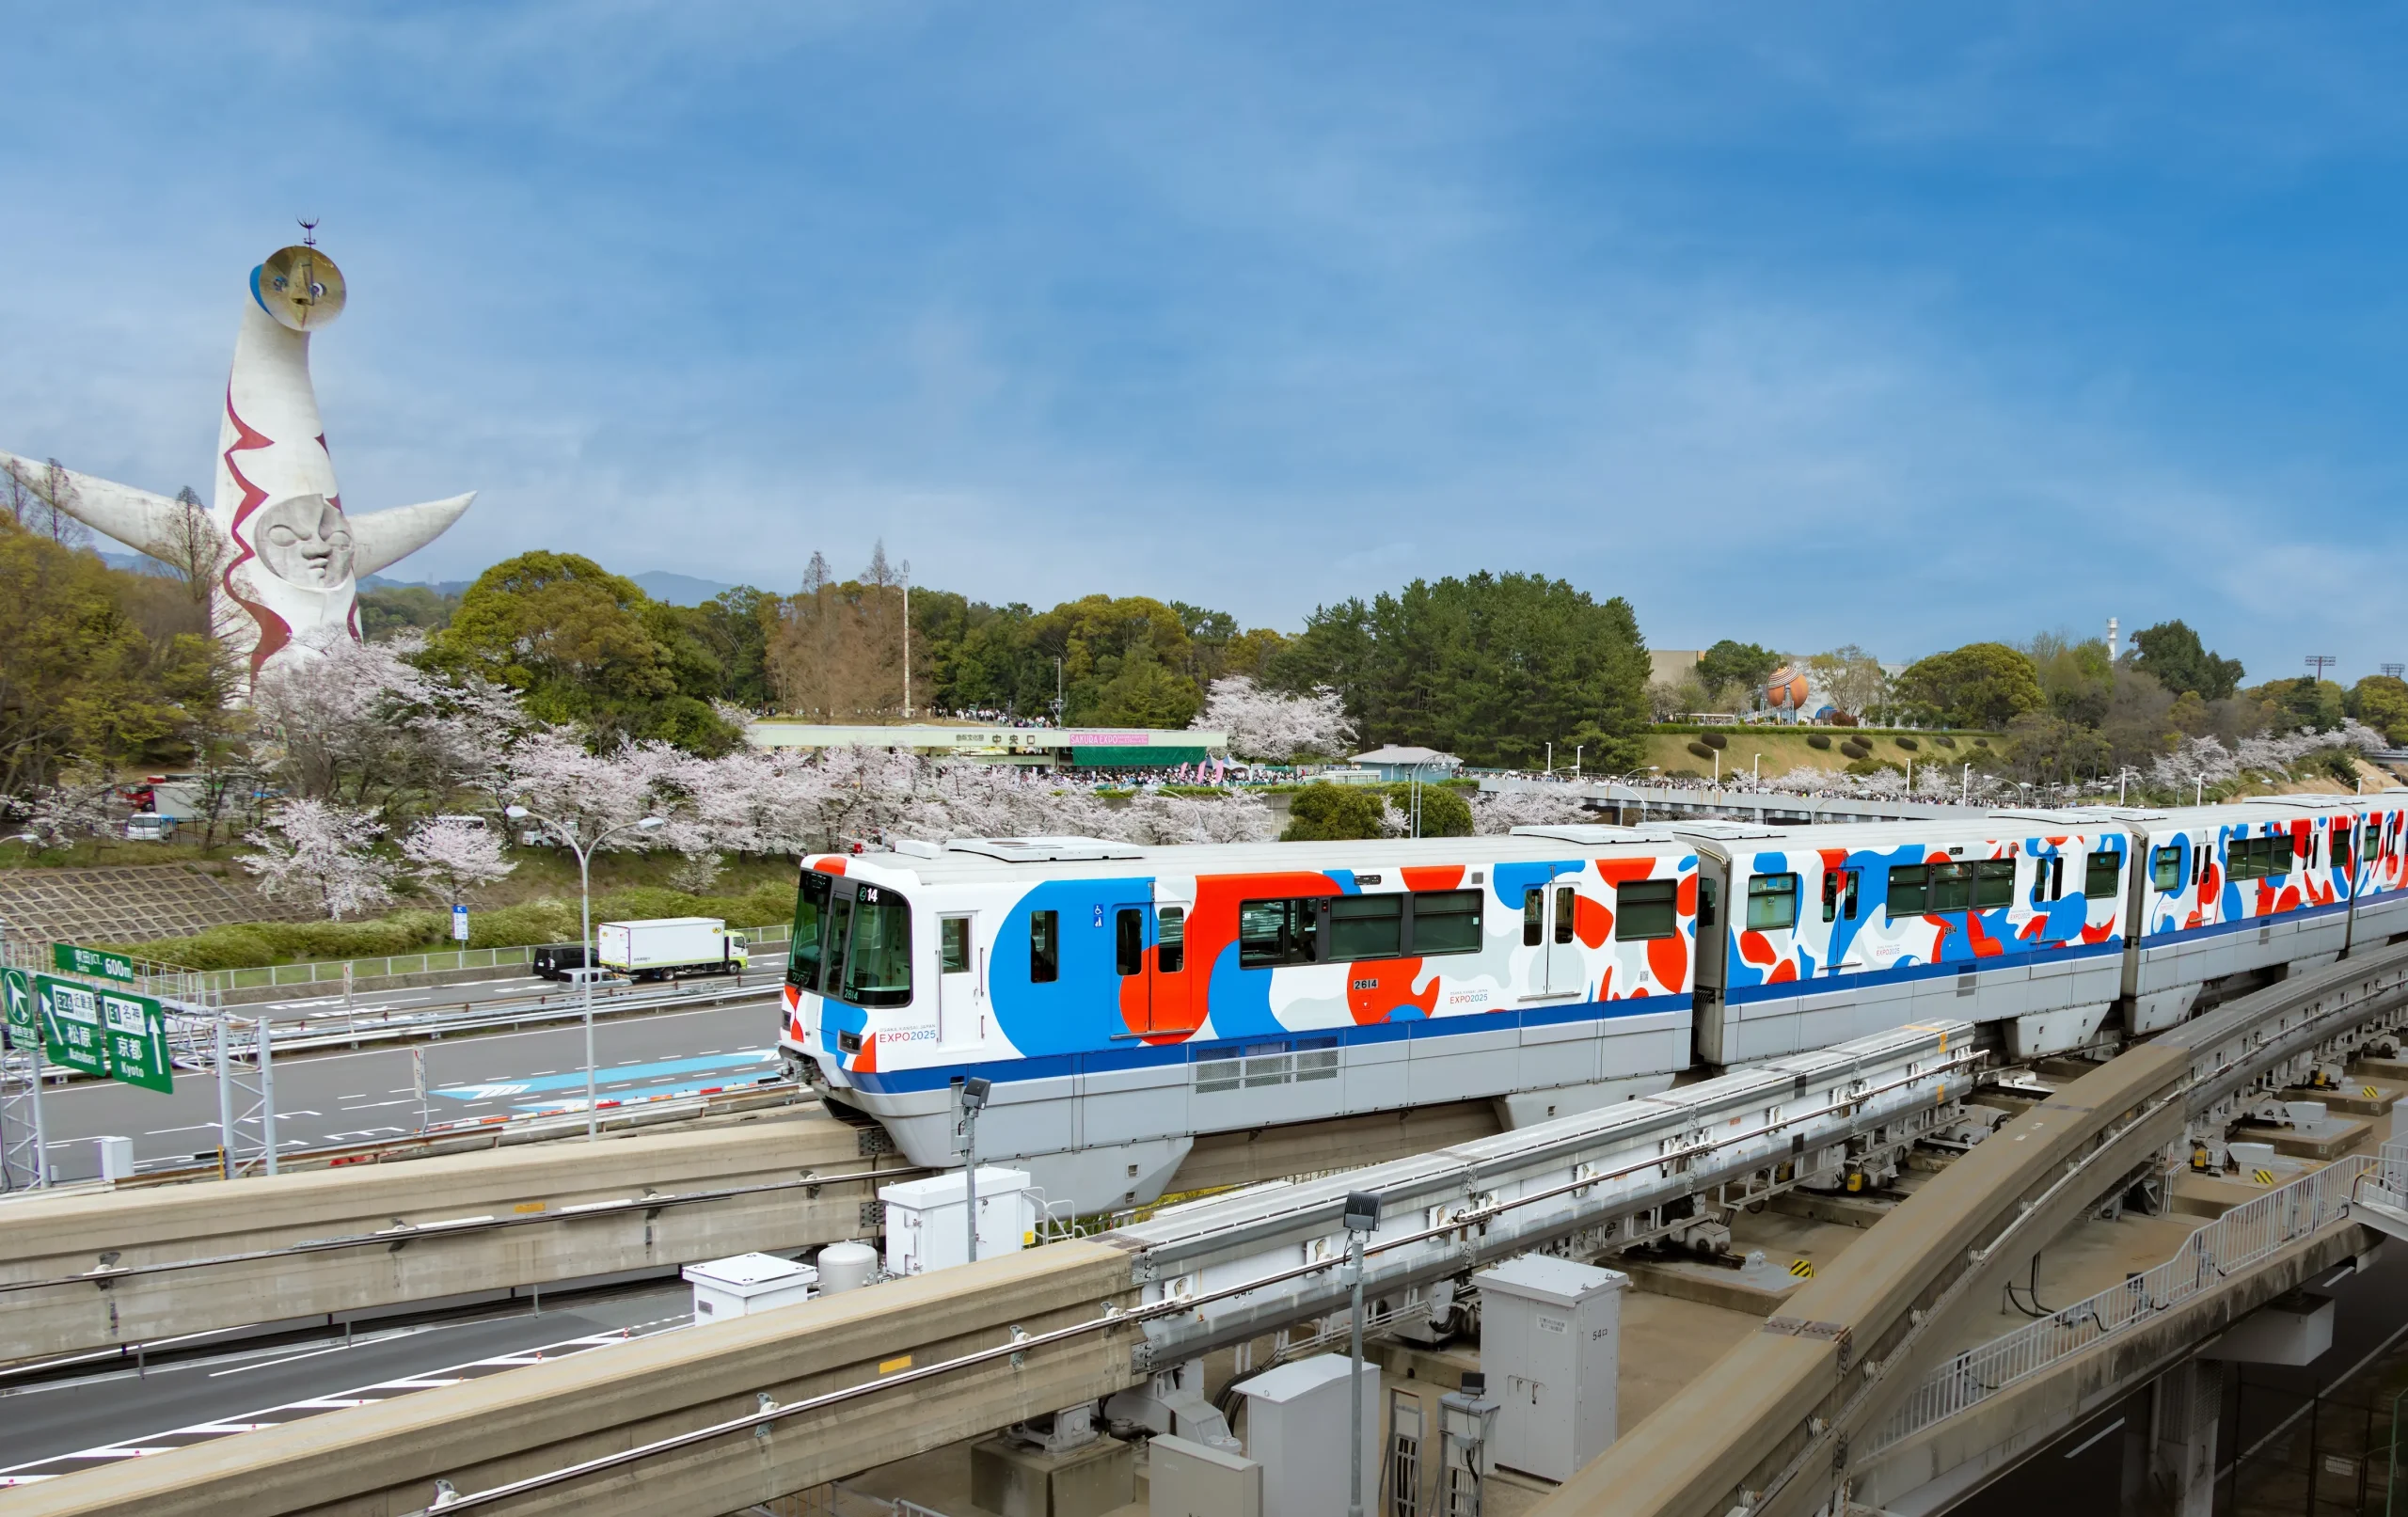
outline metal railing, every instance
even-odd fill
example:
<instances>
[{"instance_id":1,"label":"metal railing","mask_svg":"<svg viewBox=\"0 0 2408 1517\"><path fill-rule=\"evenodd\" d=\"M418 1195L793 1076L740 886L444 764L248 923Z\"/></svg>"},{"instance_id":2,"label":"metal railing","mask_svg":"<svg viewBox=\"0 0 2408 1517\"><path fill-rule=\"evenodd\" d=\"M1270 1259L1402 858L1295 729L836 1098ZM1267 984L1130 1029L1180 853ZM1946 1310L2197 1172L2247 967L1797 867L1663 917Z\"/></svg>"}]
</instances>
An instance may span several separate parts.
<instances>
[{"instance_id":1,"label":"metal railing","mask_svg":"<svg viewBox=\"0 0 2408 1517\"><path fill-rule=\"evenodd\" d=\"M508 968L529 964L531 946L424 952L345 960L316 960L262 967L190 972L199 988L221 993L230 990L341 984L348 968L353 981L482 968ZM790 934L789 924L740 927L752 947L783 947Z\"/></svg>"},{"instance_id":2,"label":"metal railing","mask_svg":"<svg viewBox=\"0 0 2408 1517\"><path fill-rule=\"evenodd\" d=\"M2219 1288L2228 1275L2260 1262L2290 1244L2348 1217L2350 1203L2372 1184L2396 1196L2408 1181L2408 1144L2389 1144L2379 1160L2353 1157L2305 1174L2232 1209L2192 1234L2172 1259L2003 1336L1958 1354L1915 1387L1872 1440L1874 1451L1887 1448L2133 1326Z\"/></svg>"}]
</instances>

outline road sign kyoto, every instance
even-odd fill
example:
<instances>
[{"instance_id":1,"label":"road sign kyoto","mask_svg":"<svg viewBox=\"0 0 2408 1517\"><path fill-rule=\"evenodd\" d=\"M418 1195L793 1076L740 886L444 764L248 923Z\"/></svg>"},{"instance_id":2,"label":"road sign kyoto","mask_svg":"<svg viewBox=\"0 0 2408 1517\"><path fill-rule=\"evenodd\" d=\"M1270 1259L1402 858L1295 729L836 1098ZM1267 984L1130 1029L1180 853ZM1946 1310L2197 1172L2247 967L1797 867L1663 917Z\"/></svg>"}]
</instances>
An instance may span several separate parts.
<instances>
[{"instance_id":1,"label":"road sign kyoto","mask_svg":"<svg viewBox=\"0 0 2408 1517\"><path fill-rule=\"evenodd\" d=\"M53 947L54 967L62 972L113 980L131 985L135 977L133 962L128 956L61 942L54 942Z\"/></svg>"},{"instance_id":2,"label":"road sign kyoto","mask_svg":"<svg viewBox=\"0 0 2408 1517\"><path fill-rule=\"evenodd\" d=\"M463 904L455 904L452 908L452 935L454 940L465 942L469 939L468 908Z\"/></svg>"},{"instance_id":3,"label":"road sign kyoto","mask_svg":"<svg viewBox=\"0 0 2408 1517\"><path fill-rule=\"evenodd\" d=\"M172 1093L172 1074L164 1012L155 999L37 974L32 979L46 1051L55 1062L78 1072L105 1077L163 1093Z\"/></svg>"}]
</instances>

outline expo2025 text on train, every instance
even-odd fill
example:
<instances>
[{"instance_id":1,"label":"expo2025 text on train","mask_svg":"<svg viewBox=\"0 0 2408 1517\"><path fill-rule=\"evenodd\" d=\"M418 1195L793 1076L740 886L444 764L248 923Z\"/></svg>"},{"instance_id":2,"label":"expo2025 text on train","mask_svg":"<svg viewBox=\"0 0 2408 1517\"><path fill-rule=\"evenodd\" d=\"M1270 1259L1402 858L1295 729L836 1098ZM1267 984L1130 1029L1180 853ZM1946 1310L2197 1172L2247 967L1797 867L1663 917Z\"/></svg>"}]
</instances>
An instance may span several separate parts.
<instances>
[{"instance_id":1,"label":"expo2025 text on train","mask_svg":"<svg viewBox=\"0 0 2408 1517\"><path fill-rule=\"evenodd\" d=\"M875 1116L913 1161L942 1167L962 1161L956 1086L972 1075L991 1081L977 1152L1030 1172L1053 1207L1086 1213L1155 1199L1200 1135L1485 1098L1515 1127L1665 1089L1691 1068L1745 1066L1935 1017L1989 1023L2011 1059L2088 1046L2112 1023L2133 1035L2165 1029L2223 996L2408 932L2408 790L2364 797L2293 797L2163 811L2098 807L1919 821L1788 827L1707 821L1631 829L1573 823L1474 838L1141 847L1076 837L964 840L804 860L782 1018L782 1058L827 1096Z\"/></svg>"}]
</instances>

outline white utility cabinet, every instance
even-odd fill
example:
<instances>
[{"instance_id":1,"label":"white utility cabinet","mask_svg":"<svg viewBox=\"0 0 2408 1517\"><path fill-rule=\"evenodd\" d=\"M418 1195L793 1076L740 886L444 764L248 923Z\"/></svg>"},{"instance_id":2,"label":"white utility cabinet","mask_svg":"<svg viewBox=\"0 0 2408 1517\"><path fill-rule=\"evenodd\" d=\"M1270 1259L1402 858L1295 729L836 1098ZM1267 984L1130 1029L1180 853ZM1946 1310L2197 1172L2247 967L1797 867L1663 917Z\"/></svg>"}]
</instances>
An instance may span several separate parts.
<instances>
[{"instance_id":1,"label":"white utility cabinet","mask_svg":"<svg viewBox=\"0 0 2408 1517\"><path fill-rule=\"evenodd\" d=\"M1245 1450L1262 1468L1262 1517L1334 1517L1346 1511L1351 1475L1347 1452L1351 1414L1348 1355L1325 1354L1280 1365L1235 1387L1245 1398ZM1363 1371L1363 1462L1366 1509L1375 1505L1379 1479L1378 1426L1381 1405L1379 1366L1367 1360Z\"/></svg>"},{"instance_id":2,"label":"white utility cabinet","mask_svg":"<svg viewBox=\"0 0 2408 1517\"><path fill-rule=\"evenodd\" d=\"M1619 1353L1619 1303L1630 1280L1621 1272L1546 1256L1526 1254L1474 1275L1481 1296L1481 1362L1490 1398L1499 1404L1492 1452L1494 1463L1559 1483L1605 1451L1617 1436L1616 1385Z\"/></svg>"},{"instance_id":3,"label":"white utility cabinet","mask_svg":"<svg viewBox=\"0 0 2408 1517\"><path fill-rule=\"evenodd\" d=\"M890 1275L909 1275L969 1262L964 1172L951 1171L930 1177L885 1186L878 1192L886 1208L885 1269ZM1038 1221L1038 1204L1028 1172L981 1165L977 1172L978 1253L981 1259L1019 1251L1030 1240Z\"/></svg>"},{"instance_id":4,"label":"white utility cabinet","mask_svg":"<svg viewBox=\"0 0 2408 1517\"><path fill-rule=\"evenodd\" d=\"M1158 1435L1149 1440L1149 1517L1263 1517L1262 1469L1257 1462L1220 1448L1170 1435Z\"/></svg>"},{"instance_id":5,"label":"white utility cabinet","mask_svg":"<svg viewBox=\"0 0 2408 1517\"><path fill-rule=\"evenodd\" d=\"M802 1302L812 1294L819 1274L816 1268L768 1254L752 1253L683 1267L682 1275L693 1287L693 1315L698 1324L752 1314Z\"/></svg>"}]
</instances>

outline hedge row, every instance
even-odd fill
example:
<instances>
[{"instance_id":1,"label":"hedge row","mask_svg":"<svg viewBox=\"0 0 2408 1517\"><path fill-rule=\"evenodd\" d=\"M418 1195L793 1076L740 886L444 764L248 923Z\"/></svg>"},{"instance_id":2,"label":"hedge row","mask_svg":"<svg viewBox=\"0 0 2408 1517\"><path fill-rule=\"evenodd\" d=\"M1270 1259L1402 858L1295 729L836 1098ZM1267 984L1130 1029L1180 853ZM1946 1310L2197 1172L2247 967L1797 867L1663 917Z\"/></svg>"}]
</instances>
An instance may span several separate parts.
<instances>
[{"instance_id":1,"label":"hedge row","mask_svg":"<svg viewBox=\"0 0 2408 1517\"><path fill-rule=\"evenodd\" d=\"M213 927L193 936L111 946L142 957L198 970L244 969L300 960L367 958L453 948L448 912L406 910L358 922L259 923ZM794 887L771 881L740 895L693 895L663 888L631 887L595 896L594 922L680 916L717 916L740 928L787 923L794 909ZM578 903L551 897L470 912L469 948L505 948L577 940L580 926Z\"/></svg>"}]
</instances>

